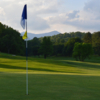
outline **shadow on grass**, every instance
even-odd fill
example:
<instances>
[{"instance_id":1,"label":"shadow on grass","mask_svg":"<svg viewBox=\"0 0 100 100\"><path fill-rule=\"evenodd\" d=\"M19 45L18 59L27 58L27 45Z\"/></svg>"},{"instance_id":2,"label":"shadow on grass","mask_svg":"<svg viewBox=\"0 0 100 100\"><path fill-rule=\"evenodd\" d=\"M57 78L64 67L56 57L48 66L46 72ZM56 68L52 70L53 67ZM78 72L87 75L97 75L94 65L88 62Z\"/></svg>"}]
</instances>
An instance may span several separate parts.
<instances>
[{"instance_id":1,"label":"shadow on grass","mask_svg":"<svg viewBox=\"0 0 100 100\"><path fill-rule=\"evenodd\" d=\"M60 60L52 59L45 59L47 60L43 59L35 59L32 61L36 62L48 64L59 65L66 67L68 66L71 67L77 67L81 68L79 67L86 68L86 69L93 68L100 69L100 63L96 63L92 62L94 63L90 62L84 62L72 60L68 60L67 58L67 60L63 60L59 59Z\"/></svg>"},{"instance_id":2,"label":"shadow on grass","mask_svg":"<svg viewBox=\"0 0 100 100\"><path fill-rule=\"evenodd\" d=\"M21 67L8 65L0 64L0 68L12 69L16 69L14 70L18 69L22 70L26 70L26 67ZM60 72L64 73L65 72L53 70L49 69L41 68L28 68L28 70L37 71L42 71L55 72Z\"/></svg>"},{"instance_id":3,"label":"shadow on grass","mask_svg":"<svg viewBox=\"0 0 100 100\"><path fill-rule=\"evenodd\" d=\"M90 68L95 68L99 69L100 67L100 63L96 63L86 62L77 61L65 60L66 61L61 60L62 62L68 64L73 67L77 67Z\"/></svg>"},{"instance_id":4,"label":"shadow on grass","mask_svg":"<svg viewBox=\"0 0 100 100\"><path fill-rule=\"evenodd\" d=\"M10 56L12 55L8 56L7 55L3 56L0 56L0 58L4 58L11 59L21 60L25 60L27 58L20 56Z\"/></svg>"},{"instance_id":5,"label":"shadow on grass","mask_svg":"<svg viewBox=\"0 0 100 100\"><path fill-rule=\"evenodd\" d=\"M70 58L71 59L65 58L67 59L63 58L65 59L61 58L46 58L48 59L40 58L36 58L28 57L29 61L37 62L41 63L50 64L56 65L60 65L66 67L64 66L68 67L67 66L75 67L90 68L100 68L100 63L95 63L91 61L92 62L86 62L74 61L74 60ZM17 56L7 55L6 54L4 55L2 54L0 58L5 58L15 60L21 60L19 61L24 60L26 60L26 58L21 56ZM45 71L60 72L60 71L51 70L47 69L39 68L29 68L29 70L36 70ZM5 65L1 64L1 67L3 65L4 66L8 66L10 67L6 67L4 68L18 69L27 69L23 67L13 66ZM95 62L95 59L94 60Z\"/></svg>"}]
</instances>

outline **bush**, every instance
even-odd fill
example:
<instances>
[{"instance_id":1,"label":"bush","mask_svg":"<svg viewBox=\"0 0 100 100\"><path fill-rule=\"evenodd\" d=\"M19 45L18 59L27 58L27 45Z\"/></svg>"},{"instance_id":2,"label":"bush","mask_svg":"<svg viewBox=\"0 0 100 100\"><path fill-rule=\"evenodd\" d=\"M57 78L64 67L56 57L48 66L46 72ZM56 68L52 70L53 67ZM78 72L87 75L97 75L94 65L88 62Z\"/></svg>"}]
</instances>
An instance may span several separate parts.
<instances>
[{"instance_id":1,"label":"bush","mask_svg":"<svg viewBox=\"0 0 100 100\"><path fill-rule=\"evenodd\" d=\"M90 57L93 53L92 45L87 43L77 43L79 42L75 43L73 51L73 57L77 60L83 61L87 58L91 58Z\"/></svg>"}]
</instances>

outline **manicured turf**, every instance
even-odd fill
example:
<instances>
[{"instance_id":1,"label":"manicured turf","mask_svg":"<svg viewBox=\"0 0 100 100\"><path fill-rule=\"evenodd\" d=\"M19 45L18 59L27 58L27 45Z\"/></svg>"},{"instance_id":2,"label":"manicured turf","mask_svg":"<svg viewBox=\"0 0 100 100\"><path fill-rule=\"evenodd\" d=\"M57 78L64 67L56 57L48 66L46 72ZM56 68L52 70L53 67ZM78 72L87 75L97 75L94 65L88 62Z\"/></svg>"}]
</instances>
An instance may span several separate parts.
<instances>
[{"instance_id":1,"label":"manicured turf","mask_svg":"<svg viewBox=\"0 0 100 100\"><path fill-rule=\"evenodd\" d=\"M41 58L29 58L28 62L29 74L29 95L25 95L26 93L26 74L25 76L26 68L26 62L25 57L15 56L4 54L1 53L0 56L0 100L99 100L100 98L100 57L94 57L91 59L84 62L76 61L74 59L70 58L49 58L45 59Z\"/></svg>"},{"instance_id":2,"label":"manicured turf","mask_svg":"<svg viewBox=\"0 0 100 100\"><path fill-rule=\"evenodd\" d=\"M48 74L29 74L29 96L25 95L25 91L26 87L25 86L25 74L9 74L2 73L0 76L0 100L99 100L100 98L100 77L96 76L88 76L64 75L60 75L54 74L56 75L50 74L52 75Z\"/></svg>"},{"instance_id":3,"label":"manicured turf","mask_svg":"<svg viewBox=\"0 0 100 100\"><path fill-rule=\"evenodd\" d=\"M28 59L28 69L29 73L63 73L61 74L65 73L68 74L68 73L72 74L76 74L77 76L77 74L81 75L79 74L88 75L93 75L100 76L100 57L98 58L99 57L94 58L89 61L90 60L86 60L85 62L76 61L71 58L49 58L45 59L41 58L32 58L32 57ZM19 73L17 72L23 73L21 72L25 73L26 71L26 59L25 57L15 56L3 54L0 54L0 72L10 72L15 73L15 72ZM97 59L96 61L94 60Z\"/></svg>"}]
</instances>

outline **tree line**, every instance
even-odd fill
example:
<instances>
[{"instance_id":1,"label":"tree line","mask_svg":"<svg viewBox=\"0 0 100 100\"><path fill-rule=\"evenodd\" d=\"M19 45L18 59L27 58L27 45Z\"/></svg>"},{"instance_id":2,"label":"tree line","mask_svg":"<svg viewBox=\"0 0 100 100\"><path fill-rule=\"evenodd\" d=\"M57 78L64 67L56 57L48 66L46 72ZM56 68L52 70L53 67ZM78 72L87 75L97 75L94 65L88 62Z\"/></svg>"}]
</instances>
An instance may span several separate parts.
<instances>
[{"instance_id":1,"label":"tree line","mask_svg":"<svg viewBox=\"0 0 100 100\"><path fill-rule=\"evenodd\" d=\"M45 59L48 56L67 56L71 57L72 56L77 58L75 59L81 59L81 55L75 52L78 51L78 50L79 47L84 48L84 52L86 47L92 47L94 55L95 54L100 56L100 31L92 33L89 32L85 33L86 32L76 32L64 33L62 34L60 33L56 35L52 36L43 37L39 38L35 37L31 40L28 41L28 55L31 56L39 56L43 55ZM17 55L21 55L25 56L25 42L22 38L22 37L18 31L12 28L7 26L8 25L2 25L4 24L0 23L0 52L8 53ZM76 53L79 57L80 58L76 57ZM85 45L90 44L87 46ZM82 51L83 50L79 51L82 52Z\"/></svg>"},{"instance_id":2,"label":"tree line","mask_svg":"<svg viewBox=\"0 0 100 100\"><path fill-rule=\"evenodd\" d=\"M25 55L24 51L25 53L25 43L23 39L22 41L22 37L21 37L19 32L16 30L15 30L12 28L6 25L3 25L0 21L0 52L2 52L12 54L21 55Z\"/></svg>"},{"instance_id":3,"label":"tree line","mask_svg":"<svg viewBox=\"0 0 100 100\"><path fill-rule=\"evenodd\" d=\"M67 56L71 57L71 56L75 57L75 48L74 50L75 44L81 46L79 47L83 48L83 52L84 50L85 52L86 54L83 55L87 55L89 58L89 55L88 54L92 54L99 55L100 57L100 32L96 32L92 33L89 32L85 33L81 32L83 33L79 32L74 32L72 33L68 33L60 34L52 36L39 38L35 37L27 43L29 43L29 52L30 50L29 55L32 56L32 55L35 56L44 55L44 59L45 58L48 56L64 56L68 57ZM82 60L86 58L85 56L81 59L80 57L80 60ZM67 37L65 36L69 36L68 39L67 41ZM59 36L59 40L58 42L58 38ZM80 51L82 54L82 50ZM45 57L45 53L47 53L46 55ZM86 50L86 47L87 49L88 47L87 51ZM48 41L45 40L48 39ZM79 43L81 44L76 44ZM78 51L77 48L76 50ZM88 51L89 50L90 48L90 51ZM74 51L74 55L73 53ZM87 54L86 51L87 52L88 52Z\"/></svg>"}]
</instances>

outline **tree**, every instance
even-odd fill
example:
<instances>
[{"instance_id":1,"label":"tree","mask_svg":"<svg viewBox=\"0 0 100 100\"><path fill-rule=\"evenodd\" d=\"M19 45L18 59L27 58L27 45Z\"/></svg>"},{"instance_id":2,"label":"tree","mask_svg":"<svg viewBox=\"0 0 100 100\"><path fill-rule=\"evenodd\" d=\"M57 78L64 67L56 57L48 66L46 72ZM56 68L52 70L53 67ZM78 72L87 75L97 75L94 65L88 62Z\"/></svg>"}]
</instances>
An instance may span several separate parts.
<instances>
[{"instance_id":1,"label":"tree","mask_svg":"<svg viewBox=\"0 0 100 100\"><path fill-rule=\"evenodd\" d=\"M62 56L64 45L65 44L54 44L53 47L53 55L58 56Z\"/></svg>"},{"instance_id":2,"label":"tree","mask_svg":"<svg viewBox=\"0 0 100 100\"><path fill-rule=\"evenodd\" d=\"M73 51L73 57L77 60L84 61L85 59L90 57L93 53L92 45L87 43L77 43L79 42L75 43Z\"/></svg>"},{"instance_id":3,"label":"tree","mask_svg":"<svg viewBox=\"0 0 100 100\"><path fill-rule=\"evenodd\" d=\"M65 42L65 40L64 39L60 39L60 44L66 43Z\"/></svg>"},{"instance_id":4,"label":"tree","mask_svg":"<svg viewBox=\"0 0 100 100\"><path fill-rule=\"evenodd\" d=\"M13 54L20 55L24 55L25 46L24 45L24 40L22 40L22 37L21 37L19 32L10 27L9 27L6 25L4 25L0 23L0 48L1 46L0 51L3 52Z\"/></svg>"},{"instance_id":5,"label":"tree","mask_svg":"<svg viewBox=\"0 0 100 100\"><path fill-rule=\"evenodd\" d=\"M95 54L99 55L100 57L100 31L98 32L94 32L92 36L92 44Z\"/></svg>"},{"instance_id":6,"label":"tree","mask_svg":"<svg viewBox=\"0 0 100 100\"><path fill-rule=\"evenodd\" d=\"M80 42L81 44L82 40L80 38L76 37L77 38L71 38L66 42L64 47L63 54L65 56L72 56L72 52L73 52L74 45L76 42Z\"/></svg>"},{"instance_id":7,"label":"tree","mask_svg":"<svg viewBox=\"0 0 100 100\"><path fill-rule=\"evenodd\" d=\"M89 32L85 34L83 38L83 42L85 43L89 43L92 44L92 34Z\"/></svg>"},{"instance_id":8,"label":"tree","mask_svg":"<svg viewBox=\"0 0 100 100\"><path fill-rule=\"evenodd\" d=\"M50 38L51 37L44 37L42 43L41 42L40 53L41 51L44 56L45 59L48 55L52 54L53 50L53 46L51 41Z\"/></svg>"},{"instance_id":9,"label":"tree","mask_svg":"<svg viewBox=\"0 0 100 100\"><path fill-rule=\"evenodd\" d=\"M38 50L40 47L40 40L36 37L35 36L32 40L28 41L28 45L29 55L32 56L32 55L37 56L38 55L39 56Z\"/></svg>"}]
</instances>

